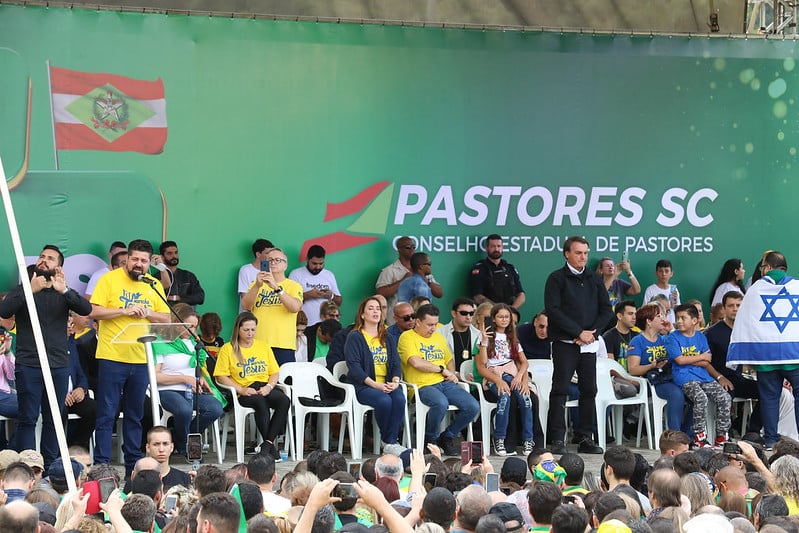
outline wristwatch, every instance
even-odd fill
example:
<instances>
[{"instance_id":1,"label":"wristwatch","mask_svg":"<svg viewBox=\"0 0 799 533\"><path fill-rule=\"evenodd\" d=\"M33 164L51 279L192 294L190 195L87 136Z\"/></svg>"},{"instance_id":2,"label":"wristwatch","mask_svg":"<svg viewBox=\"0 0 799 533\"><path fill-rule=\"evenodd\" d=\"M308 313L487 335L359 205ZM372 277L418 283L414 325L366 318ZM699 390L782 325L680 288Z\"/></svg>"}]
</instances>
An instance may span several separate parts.
<instances>
[{"instance_id":1,"label":"wristwatch","mask_svg":"<svg viewBox=\"0 0 799 533\"><path fill-rule=\"evenodd\" d=\"M444 374L443 373L445 369L445 367L440 365L439 366L439 373L440 373Z\"/></svg>"},{"instance_id":2,"label":"wristwatch","mask_svg":"<svg viewBox=\"0 0 799 533\"><path fill-rule=\"evenodd\" d=\"M278 285L278 287L273 291L277 294L279 294L284 291L283 287Z\"/></svg>"}]
</instances>

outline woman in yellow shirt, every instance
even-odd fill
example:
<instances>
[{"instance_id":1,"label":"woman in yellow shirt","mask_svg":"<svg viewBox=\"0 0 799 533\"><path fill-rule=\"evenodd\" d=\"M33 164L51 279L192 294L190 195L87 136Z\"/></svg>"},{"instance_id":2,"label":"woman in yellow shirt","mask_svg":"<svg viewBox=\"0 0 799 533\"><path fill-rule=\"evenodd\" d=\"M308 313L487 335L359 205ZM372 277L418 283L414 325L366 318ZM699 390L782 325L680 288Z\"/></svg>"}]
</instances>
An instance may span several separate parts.
<instances>
[{"instance_id":1,"label":"woman in yellow shirt","mask_svg":"<svg viewBox=\"0 0 799 533\"><path fill-rule=\"evenodd\" d=\"M220 348L214 374L218 383L235 388L241 405L255 410L255 419L258 430L264 440L260 453L271 455L278 463L281 459L274 445L275 438L285 431L290 402L287 396L276 387L279 376L279 368L271 347L265 342L255 339L258 320L251 312L242 312L236 318L231 336L231 340ZM274 410L274 414L270 418L270 410Z\"/></svg>"}]
</instances>

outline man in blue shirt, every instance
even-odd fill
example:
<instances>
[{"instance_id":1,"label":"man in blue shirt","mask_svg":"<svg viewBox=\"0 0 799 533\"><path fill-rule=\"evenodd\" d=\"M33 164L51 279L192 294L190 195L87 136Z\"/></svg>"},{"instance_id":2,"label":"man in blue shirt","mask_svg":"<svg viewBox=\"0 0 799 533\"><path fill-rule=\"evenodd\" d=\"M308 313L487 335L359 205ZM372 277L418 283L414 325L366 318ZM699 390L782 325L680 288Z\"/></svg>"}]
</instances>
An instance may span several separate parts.
<instances>
[{"instance_id":1,"label":"man in blue shirt","mask_svg":"<svg viewBox=\"0 0 799 533\"><path fill-rule=\"evenodd\" d=\"M418 252L411 257L411 267L412 275L404 280L399 286L397 293L397 302L410 302L413 297L418 296L422 296L432 301L433 296L440 298L443 296L443 290L440 285L435 280L432 274L432 263L428 255L424 253Z\"/></svg>"}]
</instances>

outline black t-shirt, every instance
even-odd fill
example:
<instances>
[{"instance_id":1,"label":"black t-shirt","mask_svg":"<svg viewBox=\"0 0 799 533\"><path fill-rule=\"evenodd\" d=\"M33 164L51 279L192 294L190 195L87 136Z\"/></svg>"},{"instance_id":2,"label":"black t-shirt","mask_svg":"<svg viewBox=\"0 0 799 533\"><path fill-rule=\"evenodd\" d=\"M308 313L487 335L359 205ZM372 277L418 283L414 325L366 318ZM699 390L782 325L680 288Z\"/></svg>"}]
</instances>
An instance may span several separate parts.
<instances>
[{"instance_id":1,"label":"black t-shirt","mask_svg":"<svg viewBox=\"0 0 799 533\"><path fill-rule=\"evenodd\" d=\"M525 323L517 325L517 334L518 340L527 359L551 359L551 342L547 339L541 339L536 335L533 323Z\"/></svg>"},{"instance_id":2,"label":"black t-shirt","mask_svg":"<svg viewBox=\"0 0 799 533\"><path fill-rule=\"evenodd\" d=\"M181 485L187 488L191 488L191 477L187 473L175 468L171 468L168 474L162 478L163 488L163 492L165 492L170 488L177 485Z\"/></svg>"},{"instance_id":3,"label":"black t-shirt","mask_svg":"<svg viewBox=\"0 0 799 533\"><path fill-rule=\"evenodd\" d=\"M732 329L722 320L705 330L704 334L706 338L712 355L711 364L717 371L727 376L735 373L735 371L726 367L726 360Z\"/></svg>"},{"instance_id":4,"label":"black t-shirt","mask_svg":"<svg viewBox=\"0 0 799 533\"><path fill-rule=\"evenodd\" d=\"M637 334L631 330L625 334L620 333L616 327L614 327L602 334L606 347L608 353L613 355L616 361L620 363L626 370L627 367L627 351L630 340Z\"/></svg>"}]
</instances>

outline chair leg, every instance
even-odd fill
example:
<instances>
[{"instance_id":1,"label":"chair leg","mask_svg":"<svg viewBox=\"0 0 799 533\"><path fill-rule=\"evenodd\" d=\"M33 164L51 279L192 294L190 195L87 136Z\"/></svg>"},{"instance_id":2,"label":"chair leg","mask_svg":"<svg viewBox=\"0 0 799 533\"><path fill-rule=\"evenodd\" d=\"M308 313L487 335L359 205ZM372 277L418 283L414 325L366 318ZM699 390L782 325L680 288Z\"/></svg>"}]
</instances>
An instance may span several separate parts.
<instances>
[{"instance_id":1,"label":"chair leg","mask_svg":"<svg viewBox=\"0 0 799 533\"><path fill-rule=\"evenodd\" d=\"M298 409L295 413L295 422L294 426L295 436L295 441L296 461L302 461L304 456L304 428L305 412Z\"/></svg>"},{"instance_id":2,"label":"chair leg","mask_svg":"<svg viewBox=\"0 0 799 533\"><path fill-rule=\"evenodd\" d=\"M224 463L224 450L221 446L220 439L220 433L219 420L217 420L212 424L211 428L213 432L213 441L216 448L218 462L220 465Z\"/></svg>"},{"instance_id":3,"label":"chair leg","mask_svg":"<svg viewBox=\"0 0 799 533\"><path fill-rule=\"evenodd\" d=\"M245 430L246 416L239 419L238 416L235 423L236 445L236 454L238 463L244 463L244 448Z\"/></svg>"},{"instance_id":4,"label":"chair leg","mask_svg":"<svg viewBox=\"0 0 799 533\"><path fill-rule=\"evenodd\" d=\"M372 416L373 440L373 452L376 456L380 454L380 441L383 438L379 439L376 437L380 434L376 418L373 411Z\"/></svg>"},{"instance_id":5,"label":"chair leg","mask_svg":"<svg viewBox=\"0 0 799 533\"><path fill-rule=\"evenodd\" d=\"M343 412L342 417L346 417L347 421L347 429L352 437L350 438L351 454L353 461L359 460L362 458L362 454L360 452L360 448L353 445L359 441L358 437L355 437L353 416L351 416L351 413ZM342 425L343 423L343 418L342 419ZM340 432L344 431L342 429Z\"/></svg>"}]
</instances>

